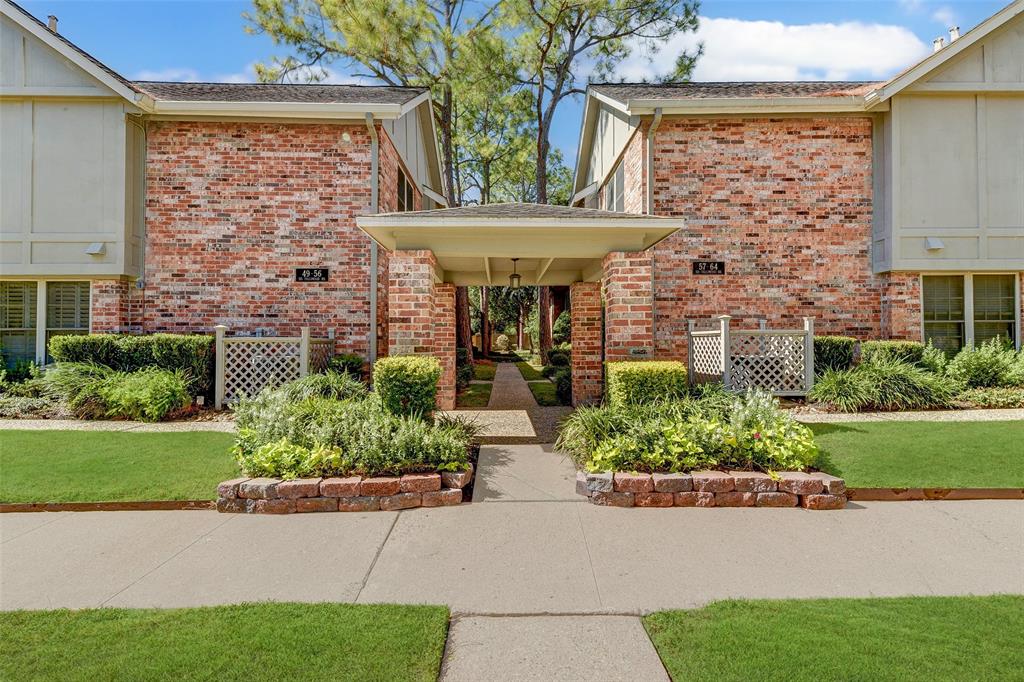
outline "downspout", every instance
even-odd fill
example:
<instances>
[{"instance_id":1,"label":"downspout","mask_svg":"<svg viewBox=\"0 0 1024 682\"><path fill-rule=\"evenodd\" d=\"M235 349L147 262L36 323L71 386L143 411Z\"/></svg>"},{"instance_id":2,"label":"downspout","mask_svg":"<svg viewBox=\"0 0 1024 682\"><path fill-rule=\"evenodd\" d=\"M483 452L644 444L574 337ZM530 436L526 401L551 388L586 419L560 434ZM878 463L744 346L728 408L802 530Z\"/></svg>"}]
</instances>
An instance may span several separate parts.
<instances>
[{"instance_id":1,"label":"downspout","mask_svg":"<svg viewBox=\"0 0 1024 682\"><path fill-rule=\"evenodd\" d=\"M653 215L654 187L654 136L661 122L663 113L659 106L655 111L653 120L647 132L647 171L646 175L647 185L647 199L646 214ZM655 271L654 263L652 261L651 276L651 304L652 308L651 329L653 347L652 352L652 357L657 360L657 297Z\"/></svg>"},{"instance_id":2,"label":"downspout","mask_svg":"<svg viewBox=\"0 0 1024 682\"><path fill-rule=\"evenodd\" d=\"M378 334L378 273L379 247L376 241L371 238L370 253L370 281L369 292L370 324L369 362L372 367L377 358ZM371 142L371 213L376 215L379 211L379 140L375 125L373 113L366 113L365 119Z\"/></svg>"}]
</instances>

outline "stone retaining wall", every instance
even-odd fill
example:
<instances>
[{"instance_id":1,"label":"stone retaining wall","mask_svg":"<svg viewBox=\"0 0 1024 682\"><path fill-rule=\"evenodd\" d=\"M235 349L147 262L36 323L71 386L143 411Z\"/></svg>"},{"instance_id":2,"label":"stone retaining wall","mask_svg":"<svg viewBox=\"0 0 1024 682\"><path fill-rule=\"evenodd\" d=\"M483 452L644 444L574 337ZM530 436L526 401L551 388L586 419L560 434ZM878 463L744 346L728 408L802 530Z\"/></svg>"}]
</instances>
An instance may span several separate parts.
<instances>
[{"instance_id":1,"label":"stone retaining wall","mask_svg":"<svg viewBox=\"0 0 1024 682\"><path fill-rule=\"evenodd\" d=\"M415 474L407 474L400 477L340 477L285 480L273 478L240 478L222 482L218 487L217 511L227 513L253 513L284 514L300 512L393 511L418 507L458 506L463 500L463 490L473 478L473 471L471 466L467 471Z\"/></svg>"},{"instance_id":2,"label":"stone retaining wall","mask_svg":"<svg viewBox=\"0 0 1024 682\"><path fill-rule=\"evenodd\" d=\"M590 499L591 503L604 506L631 507L802 507L808 509L843 509L847 502L845 480L824 473L780 472L774 477L758 472L732 471L697 471L686 474L587 473L577 472L576 491Z\"/></svg>"}]
</instances>

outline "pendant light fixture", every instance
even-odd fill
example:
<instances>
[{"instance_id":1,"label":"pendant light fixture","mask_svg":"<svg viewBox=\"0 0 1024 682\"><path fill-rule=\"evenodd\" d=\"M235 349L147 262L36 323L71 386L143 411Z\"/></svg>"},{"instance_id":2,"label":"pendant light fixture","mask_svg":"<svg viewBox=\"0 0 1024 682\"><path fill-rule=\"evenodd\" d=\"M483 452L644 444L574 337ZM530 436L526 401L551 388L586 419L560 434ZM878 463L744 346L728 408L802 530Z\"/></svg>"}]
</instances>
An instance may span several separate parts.
<instances>
[{"instance_id":1,"label":"pendant light fixture","mask_svg":"<svg viewBox=\"0 0 1024 682\"><path fill-rule=\"evenodd\" d=\"M512 258L513 266L513 273L509 277L509 285L512 289L516 289L520 288L521 282L521 276L517 272L517 264L518 258Z\"/></svg>"}]
</instances>

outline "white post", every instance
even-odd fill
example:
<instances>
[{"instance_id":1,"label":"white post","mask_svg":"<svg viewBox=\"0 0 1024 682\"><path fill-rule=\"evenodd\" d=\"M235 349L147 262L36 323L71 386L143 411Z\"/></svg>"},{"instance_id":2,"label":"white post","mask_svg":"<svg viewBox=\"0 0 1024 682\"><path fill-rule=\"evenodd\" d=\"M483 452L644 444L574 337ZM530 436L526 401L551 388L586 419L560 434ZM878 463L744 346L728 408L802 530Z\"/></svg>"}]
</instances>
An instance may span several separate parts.
<instances>
[{"instance_id":1,"label":"white post","mask_svg":"<svg viewBox=\"0 0 1024 682\"><path fill-rule=\"evenodd\" d=\"M42 367L46 364L47 344L47 283L44 281L37 282L36 317L36 340L35 342L36 348L35 358L37 366Z\"/></svg>"},{"instance_id":2,"label":"white post","mask_svg":"<svg viewBox=\"0 0 1024 682\"><path fill-rule=\"evenodd\" d=\"M731 384L731 361L729 328L730 324L731 316L723 315L718 317L721 329L720 335L721 341L721 350L722 382L726 389L730 388Z\"/></svg>"},{"instance_id":3,"label":"white post","mask_svg":"<svg viewBox=\"0 0 1024 682\"><path fill-rule=\"evenodd\" d=\"M225 379L226 367L225 344L225 337L227 329L226 325L217 325L215 328L215 408L218 410L222 409L225 396Z\"/></svg>"},{"instance_id":4,"label":"white post","mask_svg":"<svg viewBox=\"0 0 1024 682\"><path fill-rule=\"evenodd\" d=\"M693 385L694 369L694 354L693 341L694 321L688 318L687 323L687 373L688 383L691 387Z\"/></svg>"},{"instance_id":5,"label":"white post","mask_svg":"<svg viewBox=\"0 0 1024 682\"><path fill-rule=\"evenodd\" d=\"M814 317L804 317L804 328L805 332L804 349L805 377L805 392L810 392L814 385L815 372L814 351Z\"/></svg>"},{"instance_id":6,"label":"white post","mask_svg":"<svg viewBox=\"0 0 1024 682\"><path fill-rule=\"evenodd\" d=\"M302 327L300 336L299 359L299 374L301 378L307 376L309 369L310 347L310 329L307 327Z\"/></svg>"}]
</instances>

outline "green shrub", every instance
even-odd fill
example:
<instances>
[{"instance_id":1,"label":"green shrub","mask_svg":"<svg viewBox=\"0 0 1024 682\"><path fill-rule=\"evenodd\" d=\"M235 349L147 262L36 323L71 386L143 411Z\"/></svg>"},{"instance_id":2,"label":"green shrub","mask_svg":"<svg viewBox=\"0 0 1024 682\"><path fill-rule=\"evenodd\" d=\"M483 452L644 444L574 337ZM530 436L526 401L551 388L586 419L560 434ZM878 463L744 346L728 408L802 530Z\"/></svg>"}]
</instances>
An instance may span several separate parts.
<instances>
[{"instance_id":1,"label":"green shrub","mask_svg":"<svg viewBox=\"0 0 1024 682\"><path fill-rule=\"evenodd\" d=\"M567 343L571 341L571 316L569 310L563 310L558 316L552 326L552 341L557 344Z\"/></svg>"},{"instance_id":2,"label":"green shrub","mask_svg":"<svg viewBox=\"0 0 1024 682\"><path fill-rule=\"evenodd\" d=\"M59 363L92 363L104 365L120 372L135 372L146 367L154 367L171 371L181 371L188 382L189 390L192 395L211 395L215 358L213 337L206 335L182 335L161 333L149 335L119 335L109 334L63 335L52 337L49 343L50 355Z\"/></svg>"},{"instance_id":3,"label":"green shrub","mask_svg":"<svg viewBox=\"0 0 1024 682\"><path fill-rule=\"evenodd\" d=\"M461 391L468 387L474 376L474 369L469 350L465 348L456 348L456 390Z\"/></svg>"},{"instance_id":4,"label":"green shrub","mask_svg":"<svg viewBox=\"0 0 1024 682\"><path fill-rule=\"evenodd\" d=\"M5 363L0 365L0 374L3 383L19 383L36 378L40 377L40 370L34 361L28 360L16 360L8 365Z\"/></svg>"},{"instance_id":5,"label":"green shrub","mask_svg":"<svg viewBox=\"0 0 1024 682\"><path fill-rule=\"evenodd\" d=\"M375 388L385 409L393 414L428 416L433 412L435 406L438 384L441 374L441 365L435 357L423 355L385 357L376 361L374 368L374 380Z\"/></svg>"},{"instance_id":6,"label":"green shrub","mask_svg":"<svg viewBox=\"0 0 1024 682\"><path fill-rule=\"evenodd\" d=\"M850 370L829 371L817 382L808 397L840 411L933 409L948 406L958 388L955 382L917 366L900 361L891 356L877 355L870 362L866 362Z\"/></svg>"},{"instance_id":7,"label":"green shrub","mask_svg":"<svg viewBox=\"0 0 1024 682\"><path fill-rule=\"evenodd\" d=\"M834 370L830 369L815 379L815 383L807 397L812 401L823 404L842 412L855 412L867 409L875 404L878 394L872 379L867 373L853 369Z\"/></svg>"},{"instance_id":8,"label":"green shrub","mask_svg":"<svg viewBox=\"0 0 1024 682\"><path fill-rule=\"evenodd\" d=\"M877 340L861 342L861 355L862 362L868 362L878 359L892 359L911 364L917 364L921 362L925 348L923 343L914 341L898 340Z\"/></svg>"},{"instance_id":9,"label":"green shrub","mask_svg":"<svg viewBox=\"0 0 1024 682\"><path fill-rule=\"evenodd\" d=\"M501 333L494 340L494 348L501 353L506 353L510 350L511 342L508 334Z\"/></svg>"},{"instance_id":10,"label":"green shrub","mask_svg":"<svg viewBox=\"0 0 1024 682\"><path fill-rule=\"evenodd\" d=\"M1018 351L1014 360L1008 372L1004 377L1004 385L1010 387L1024 387L1024 349Z\"/></svg>"},{"instance_id":11,"label":"green shrub","mask_svg":"<svg viewBox=\"0 0 1024 682\"><path fill-rule=\"evenodd\" d=\"M548 353L548 365L556 367L567 367L571 365L571 357L569 351L558 348L552 348Z\"/></svg>"},{"instance_id":12,"label":"green shrub","mask_svg":"<svg viewBox=\"0 0 1024 682\"><path fill-rule=\"evenodd\" d=\"M469 349L461 347L457 347L456 350L456 365L457 367L473 363L472 362Z\"/></svg>"},{"instance_id":13,"label":"green shrub","mask_svg":"<svg viewBox=\"0 0 1024 682\"><path fill-rule=\"evenodd\" d=\"M924 368L936 374L941 375L945 374L949 360L949 356L943 351L935 347L930 340L929 340L924 350L920 364Z\"/></svg>"},{"instance_id":14,"label":"green shrub","mask_svg":"<svg viewBox=\"0 0 1024 682\"><path fill-rule=\"evenodd\" d=\"M1019 360L1015 351L997 339L992 339L979 346L966 346L946 365L946 375L951 379L960 383L968 388L985 388L1009 385L1012 380L1015 364Z\"/></svg>"},{"instance_id":15,"label":"green shrub","mask_svg":"<svg viewBox=\"0 0 1024 682\"><path fill-rule=\"evenodd\" d=\"M973 388L965 390L956 396L956 401L973 408L984 409L999 409L1024 408L1024 387L995 387L993 388Z\"/></svg>"},{"instance_id":16,"label":"green shrub","mask_svg":"<svg viewBox=\"0 0 1024 682\"><path fill-rule=\"evenodd\" d=\"M364 384L349 374L330 371L323 373L311 374L280 387L289 400L297 401L315 397L331 398L337 400L360 399L366 397L368 392Z\"/></svg>"},{"instance_id":17,"label":"green shrub","mask_svg":"<svg viewBox=\"0 0 1024 682\"><path fill-rule=\"evenodd\" d=\"M353 377L362 378L364 373L364 368L365 362L363 356L353 353L345 353L332 356L328 363L328 369L335 372L343 374L347 374Z\"/></svg>"},{"instance_id":18,"label":"green shrub","mask_svg":"<svg viewBox=\"0 0 1024 682\"><path fill-rule=\"evenodd\" d=\"M570 367L557 367L551 378L555 386L556 396L559 402L563 405L572 405L572 372Z\"/></svg>"},{"instance_id":19,"label":"green shrub","mask_svg":"<svg viewBox=\"0 0 1024 682\"><path fill-rule=\"evenodd\" d=\"M641 404L661 400L669 400L684 397L688 389L686 368L683 363L676 361L620 361L606 363L607 398L611 405Z\"/></svg>"},{"instance_id":20,"label":"green shrub","mask_svg":"<svg viewBox=\"0 0 1024 682\"><path fill-rule=\"evenodd\" d=\"M181 371L173 372L153 367L149 367L133 373L115 373L103 381L98 392L106 406L106 415L111 417L154 422L162 420L170 414L188 406L191 398L186 381Z\"/></svg>"},{"instance_id":21,"label":"green shrub","mask_svg":"<svg viewBox=\"0 0 1024 682\"><path fill-rule=\"evenodd\" d=\"M819 375L828 370L841 370L848 369L853 366L857 341L854 337L838 336L817 336L813 339L815 371Z\"/></svg>"}]
</instances>

